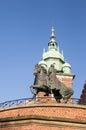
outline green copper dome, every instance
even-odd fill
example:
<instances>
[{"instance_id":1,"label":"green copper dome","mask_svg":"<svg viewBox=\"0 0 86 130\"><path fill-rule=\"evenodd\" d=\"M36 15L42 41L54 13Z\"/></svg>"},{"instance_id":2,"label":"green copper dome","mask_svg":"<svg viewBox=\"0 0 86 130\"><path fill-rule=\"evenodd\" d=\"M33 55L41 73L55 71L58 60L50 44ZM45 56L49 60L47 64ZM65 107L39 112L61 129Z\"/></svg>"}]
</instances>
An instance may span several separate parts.
<instances>
[{"instance_id":1,"label":"green copper dome","mask_svg":"<svg viewBox=\"0 0 86 130\"><path fill-rule=\"evenodd\" d=\"M63 64L63 67L67 67L71 68L70 64L66 62Z\"/></svg>"},{"instance_id":2,"label":"green copper dome","mask_svg":"<svg viewBox=\"0 0 86 130\"><path fill-rule=\"evenodd\" d=\"M55 69L59 72L67 73L65 72L70 73L71 67L68 63L65 62L63 53L60 52L58 44L55 39L54 28L53 26L51 30L50 40L48 44L48 50L43 52L42 57L42 61L39 62L39 64L41 64L45 66L46 66L47 70L51 65L52 64L54 63Z\"/></svg>"},{"instance_id":3,"label":"green copper dome","mask_svg":"<svg viewBox=\"0 0 86 130\"><path fill-rule=\"evenodd\" d=\"M62 67L63 72L65 73L69 73L70 75L71 71L71 67L69 63L65 62Z\"/></svg>"},{"instance_id":4,"label":"green copper dome","mask_svg":"<svg viewBox=\"0 0 86 130\"><path fill-rule=\"evenodd\" d=\"M62 67L62 65L64 62L64 57L62 53L60 53L58 44L57 43L55 40L54 27L52 27L51 32L50 40L48 44L48 49L45 53L44 51L42 56L43 60L47 62L48 67L51 67L49 66L53 63L55 63L55 65L56 69L61 71Z\"/></svg>"}]
</instances>

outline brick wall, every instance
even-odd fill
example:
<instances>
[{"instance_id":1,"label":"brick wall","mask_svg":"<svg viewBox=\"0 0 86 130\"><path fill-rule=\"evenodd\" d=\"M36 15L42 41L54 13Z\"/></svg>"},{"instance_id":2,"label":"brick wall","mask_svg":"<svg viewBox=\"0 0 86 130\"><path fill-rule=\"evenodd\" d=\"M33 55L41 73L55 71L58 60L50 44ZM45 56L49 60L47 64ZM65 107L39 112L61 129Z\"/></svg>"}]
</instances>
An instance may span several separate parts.
<instances>
[{"instance_id":1,"label":"brick wall","mask_svg":"<svg viewBox=\"0 0 86 130\"><path fill-rule=\"evenodd\" d=\"M15 127L17 126L13 127L4 128L0 129L1 130L86 130L86 129L81 128L77 128L73 127L74 128L66 127L62 128L61 126L55 127L57 126L47 126L34 124L33 124L26 126L27 125L23 126L19 126Z\"/></svg>"},{"instance_id":2,"label":"brick wall","mask_svg":"<svg viewBox=\"0 0 86 130\"><path fill-rule=\"evenodd\" d=\"M6 109L0 109L0 130L86 130L86 106L81 105L65 104L39 104L35 103L31 104L28 103L28 104L21 106L11 107Z\"/></svg>"},{"instance_id":3,"label":"brick wall","mask_svg":"<svg viewBox=\"0 0 86 130\"><path fill-rule=\"evenodd\" d=\"M66 75L62 74L64 75L60 74L57 74L56 77L67 86L67 87L72 88L73 76L71 75Z\"/></svg>"}]
</instances>

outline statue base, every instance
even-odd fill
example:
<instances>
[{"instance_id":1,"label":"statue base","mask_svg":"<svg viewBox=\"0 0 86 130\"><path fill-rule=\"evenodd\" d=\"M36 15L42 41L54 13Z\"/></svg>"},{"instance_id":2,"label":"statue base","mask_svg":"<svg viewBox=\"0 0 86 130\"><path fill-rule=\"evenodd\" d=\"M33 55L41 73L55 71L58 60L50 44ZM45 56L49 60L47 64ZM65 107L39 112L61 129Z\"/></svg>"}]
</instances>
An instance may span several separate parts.
<instances>
[{"instance_id":1,"label":"statue base","mask_svg":"<svg viewBox=\"0 0 86 130\"><path fill-rule=\"evenodd\" d=\"M60 103L64 103L64 100L62 99L56 99L53 94L50 94L45 96L45 92L39 92L36 96L36 100L37 102L46 103L54 103L55 104ZM67 104L73 104L73 101L71 97L70 100L69 98Z\"/></svg>"}]
</instances>

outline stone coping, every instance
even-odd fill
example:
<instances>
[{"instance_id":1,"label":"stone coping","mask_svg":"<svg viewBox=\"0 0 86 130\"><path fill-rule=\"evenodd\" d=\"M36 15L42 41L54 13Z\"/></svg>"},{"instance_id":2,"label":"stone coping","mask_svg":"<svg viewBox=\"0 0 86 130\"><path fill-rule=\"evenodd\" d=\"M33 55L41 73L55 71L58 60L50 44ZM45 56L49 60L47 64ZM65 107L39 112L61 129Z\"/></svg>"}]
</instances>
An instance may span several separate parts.
<instances>
[{"instance_id":1,"label":"stone coping","mask_svg":"<svg viewBox=\"0 0 86 130\"><path fill-rule=\"evenodd\" d=\"M86 105L82 105L72 104L66 104L62 103L64 104L60 103L56 104L55 103L49 104L51 103L42 103L36 102L38 103L31 103L33 104L29 103L28 103L21 105L17 106L19 105L5 108L0 108L0 112L5 111L11 110L14 109L27 108L28 108L35 107L33 108L38 107L59 107L72 108L82 109L86 109Z\"/></svg>"}]
</instances>

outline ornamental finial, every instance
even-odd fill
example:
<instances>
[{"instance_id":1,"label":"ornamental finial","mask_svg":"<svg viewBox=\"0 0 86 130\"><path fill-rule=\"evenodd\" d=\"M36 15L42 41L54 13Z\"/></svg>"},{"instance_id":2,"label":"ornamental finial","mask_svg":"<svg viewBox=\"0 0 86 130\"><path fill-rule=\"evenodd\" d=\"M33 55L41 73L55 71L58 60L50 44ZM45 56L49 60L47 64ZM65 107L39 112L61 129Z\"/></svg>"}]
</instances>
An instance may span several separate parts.
<instances>
[{"instance_id":1,"label":"ornamental finial","mask_svg":"<svg viewBox=\"0 0 86 130\"><path fill-rule=\"evenodd\" d=\"M54 30L54 26L52 26L50 39L52 40L50 41L55 41L55 37Z\"/></svg>"}]
</instances>

